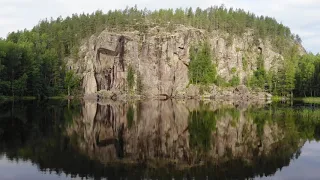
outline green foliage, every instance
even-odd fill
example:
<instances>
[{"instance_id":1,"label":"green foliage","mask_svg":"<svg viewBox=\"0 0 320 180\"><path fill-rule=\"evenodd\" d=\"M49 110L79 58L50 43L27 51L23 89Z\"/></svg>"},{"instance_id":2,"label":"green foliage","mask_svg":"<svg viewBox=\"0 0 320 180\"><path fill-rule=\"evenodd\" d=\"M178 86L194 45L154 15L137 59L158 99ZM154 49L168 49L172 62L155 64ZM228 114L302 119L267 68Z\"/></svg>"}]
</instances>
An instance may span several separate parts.
<instances>
[{"instance_id":1,"label":"green foliage","mask_svg":"<svg viewBox=\"0 0 320 180\"><path fill-rule=\"evenodd\" d=\"M189 139L190 137L190 145L192 149L196 150L200 153L205 153L209 151L211 147L212 141L212 135L216 129L216 122L223 119L230 118L232 119L232 124L235 126L238 122L240 118L240 112L238 109L232 108L219 108L218 110L214 111L211 110L209 105L207 104L201 104L198 110L195 110L189 113L188 128L190 134Z\"/></svg>"},{"instance_id":2,"label":"green foliage","mask_svg":"<svg viewBox=\"0 0 320 180\"><path fill-rule=\"evenodd\" d=\"M228 87L229 85L229 84L226 80L226 79L218 75L216 79L216 82L215 82L218 86L223 87Z\"/></svg>"},{"instance_id":3,"label":"green foliage","mask_svg":"<svg viewBox=\"0 0 320 180\"><path fill-rule=\"evenodd\" d=\"M205 42L206 43L200 44L196 47L198 48L192 47L190 49L190 55L189 74L189 78L192 84L210 84L215 82L217 73L216 71L216 67L212 62L212 56L210 47L209 43Z\"/></svg>"},{"instance_id":4,"label":"green foliage","mask_svg":"<svg viewBox=\"0 0 320 180\"><path fill-rule=\"evenodd\" d=\"M229 81L230 86L234 87L239 85L240 83L240 78L237 76L233 76L233 77L230 81L230 83Z\"/></svg>"},{"instance_id":5,"label":"green foliage","mask_svg":"<svg viewBox=\"0 0 320 180\"><path fill-rule=\"evenodd\" d=\"M71 104L70 102L68 106L69 107L64 108L64 120L65 120L67 124L71 125L74 121L74 120L77 116L79 119L79 112L81 112L81 104L80 102L76 100L72 100Z\"/></svg>"},{"instance_id":6,"label":"green foliage","mask_svg":"<svg viewBox=\"0 0 320 180\"><path fill-rule=\"evenodd\" d=\"M141 75L138 71L137 74L137 86L136 84L137 88L137 92L140 94L144 93L143 92L144 86L143 88L142 77Z\"/></svg>"},{"instance_id":7,"label":"green foliage","mask_svg":"<svg viewBox=\"0 0 320 180\"><path fill-rule=\"evenodd\" d=\"M30 56L29 52L25 48L20 45L15 44L11 42L0 41L0 65L1 69L0 74L0 94L8 96L16 96L14 95L21 96L27 94L28 69L31 64Z\"/></svg>"},{"instance_id":8,"label":"green foliage","mask_svg":"<svg viewBox=\"0 0 320 180\"><path fill-rule=\"evenodd\" d=\"M266 78L266 72L264 68L264 60L262 55L260 55L257 60L257 69L254 73L252 77L250 77L249 82L249 86L252 87L258 87L263 89L265 88Z\"/></svg>"},{"instance_id":9,"label":"green foliage","mask_svg":"<svg viewBox=\"0 0 320 180\"><path fill-rule=\"evenodd\" d=\"M68 71L67 70L66 75L64 81L65 89L67 89L67 94L70 96L73 91L73 93L76 92L78 89L79 91L80 79L72 70Z\"/></svg>"},{"instance_id":10,"label":"green foliage","mask_svg":"<svg viewBox=\"0 0 320 180\"><path fill-rule=\"evenodd\" d=\"M248 67L248 62L245 56L243 56L242 59L242 66L244 71L247 71Z\"/></svg>"},{"instance_id":11,"label":"green foliage","mask_svg":"<svg viewBox=\"0 0 320 180\"><path fill-rule=\"evenodd\" d=\"M235 74L237 70L234 66L231 70L231 73L234 74Z\"/></svg>"},{"instance_id":12,"label":"green foliage","mask_svg":"<svg viewBox=\"0 0 320 180\"><path fill-rule=\"evenodd\" d=\"M314 104L320 104L320 98L318 97L308 97L300 99L305 103ZM300 100L299 98L298 100Z\"/></svg>"},{"instance_id":13,"label":"green foliage","mask_svg":"<svg viewBox=\"0 0 320 180\"><path fill-rule=\"evenodd\" d=\"M299 58L297 46L295 45L290 48L288 52L284 55L284 60L281 61L280 68L279 67L277 71L270 71L267 75L267 81L266 81L269 85L269 91L276 95L285 96L291 95L296 88L297 72L299 72L301 67L298 66Z\"/></svg>"},{"instance_id":14,"label":"green foliage","mask_svg":"<svg viewBox=\"0 0 320 180\"><path fill-rule=\"evenodd\" d=\"M289 108L283 108L271 107L268 109L251 109L246 112L247 116L252 118L257 127L258 132L261 136L263 133L263 129L264 125L268 122L277 122L278 126L284 128L285 131L289 132L295 131L296 135L299 135L299 139L310 139L319 138L319 134L315 136L316 130L320 124L319 120L320 116L320 110L318 109L302 108L304 109L296 108L297 109Z\"/></svg>"},{"instance_id":15,"label":"green foliage","mask_svg":"<svg viewBox=\"0 0 320 180\"><path fill-rule=\"evenodd\" d=\"M46 49L48 41L43 39L41 43L36 41L32 42L23 41L27 34L21 34L22 42L14 42L18 36L10 37L11 41L0 41L0 65L1 69L0 74L0 94L7 96L28 96L45 97L59 95L65 92L67 87L65 79L68 74L65 70L65 66L58 55L56 49L52 48ZM44 35L40 37L47 38ZM78 85L81 81L77 81Z\"/></svg>"},{"instance_id":16,"label":"green foliage","mask_svg":"<svg viewBox=\"0 0 320 180\"><path fill-rule=\"evenodd\" d=\"M234 39L232 35L229 35L226 40L226 46L229 47L233 44L233 39Z\"/></svg>"},{"instance_id":17,"label":"green foliage","mask_svg":"<svg viewBox=\"0 0 320 180\"><path fill-rule=\"evenodd\" d=\"M71 57L76 60L78 60L79 56L78 55L79 51L79 47L76 45L72 47L71 50Z\"/></svg>"},{"instance_id":18,"label":"green foliage","mask_svg":"<svg viewBox=\"0 0 320 180\"><path fill-rule=\"evenodd\" d=\"M223 87L234 87L239 85L240 83L240 79L238 75L234 75L229 81L226 81L226 79L221 77L222 76L217 76L216 82L215 82L218 86Z\"/></svg>"},{"instance_id":19,"label":"green foliage","mask_svg":"<svg viewBox=\"0 0 320 180\"><path fill-rule=\"evenodd\" d=\"M28 77L26 73L24 73L21 77L13 82L13 88L15 93L13 93L19 96L24 96L25 94L26 91L27 93L27 81Z\"/></svg>"},{"instance_id":20,"label":"green foliage","mask_svg":"<svg viewBox=\"0 0 320 180\"><path fill-rule=\"evenodd\" d=\"M215 114L214 112L209 110L205 108L201 108L201 110L197 111L190 112L189 117L189 123L190 143L191 148L195 149L196 150L202 150L206 151L210 150L211 139L212 135L212 131L215 130L216 123Z\"/></svg>"},{"instance_id":21,"label":"green foliage","mask_svg":"<svg viewBox=\"0 0 320 180\"><path fill-rule=\"evenodd\" d=\"M135 74L134 70L130 64L128 67L127 77L127 81L130 92L132 90L135 84L135 79L134 74Z\"/></svg>"},{"instance_id":22,"label":"green foliage","mask_svg":"<svg viewBox=\"0 0 320 180\"><path fill-rule=\"evenodd\" d=\"M313 97L316 96L320 96L320 55L307 54L307 55L302 56L299 58L297 67L298 67L296 71L295 78L296 79L295 84L294 94L297 96L309 96Z\"/></svg>"},{"instance_id":23,"label":"green foliage","mask_svg":"<svg viewBox=\"0 0 320 180\"><path fill-rule=\"evenodd\" d=\"M127 114L126 117L127 115L128 128L130 129L132 126L134 122L134 109L132 105L129 105L128 112L127 110Z\"/></svg>"}]
</instances>

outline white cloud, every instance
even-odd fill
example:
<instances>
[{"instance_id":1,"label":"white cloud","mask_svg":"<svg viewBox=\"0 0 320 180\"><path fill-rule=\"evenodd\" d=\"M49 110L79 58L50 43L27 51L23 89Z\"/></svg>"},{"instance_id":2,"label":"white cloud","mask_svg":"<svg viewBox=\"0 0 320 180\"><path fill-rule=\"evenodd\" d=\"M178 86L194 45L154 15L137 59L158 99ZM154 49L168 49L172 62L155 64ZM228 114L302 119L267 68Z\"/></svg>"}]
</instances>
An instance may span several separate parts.
<instances>
[{"instance_id":1,"label":"white cloud","mask_svg":"<svg viewBox=\"0 0 320 180\"><path fill-rule=\"evenodd\" d=\"M224 4L228 7L241 8L259 15L265 15L274 17L285 25L290 27L293 33L297 33L301 36L306 49L315 53L320 51L317 47L320 47L320 31L319 27L320 21L320 4L319 0L285 0L281 1L277 0L202 0L149 0L89 0L19 0L0 0L0 37L4 37L11 31L27 28L30 29L39 22L39 20L46 18L70 15L74 13L80 13L84 12L89 13L99 9L105 12L111 9L122 9L128 6L133 6L137 4L139 8L157 9L158 8L195 7L200 7L205 8L211 6Z\"/></svg>"}]
</instances>

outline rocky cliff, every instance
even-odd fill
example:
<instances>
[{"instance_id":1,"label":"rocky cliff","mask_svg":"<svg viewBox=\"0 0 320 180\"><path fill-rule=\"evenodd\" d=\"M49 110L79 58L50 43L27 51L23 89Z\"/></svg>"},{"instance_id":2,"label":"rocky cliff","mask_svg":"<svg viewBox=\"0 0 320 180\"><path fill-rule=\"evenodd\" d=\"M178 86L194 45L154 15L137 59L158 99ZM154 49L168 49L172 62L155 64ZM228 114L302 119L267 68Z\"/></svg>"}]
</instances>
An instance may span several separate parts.
<instances>
[{"instance_id":1,"label":"rocky cliff","mask_svg":"<svg viewBox=\"0 0 320 180\"><path fill-rule=\"evenodd\" d=\"M193 91L189 86L188 70L189 60L189 49L191 45L204 41L208 41L211 45L214 63L217 65L218 75L228 81L234 76L240 77L240 84L243 84L256 68L258 55L262 54L264 58L264 66L267 71L272 68L277 68L283 59L281 55L275 52L271 44L267 41L254 42L252 32L249 31L241 37L233 37L226 33L215 31L210 33L203 30L182 26L178 26L174 31L169 32L164 28L157 27L149 29L143 33L138 31L130 32L111 32L107 29L98 35L94 35L84 42L79 51L79 59L68 59L68 66L83 77L82 85L85 95L94 94L102 90L125 93L129 92L127 80L128 69L132 67L134 74L135 86L129 91L148 96L164 95L173 97L186 95ZM208 94L214 95L213 91Z\"/></svg>"}]
</instances>

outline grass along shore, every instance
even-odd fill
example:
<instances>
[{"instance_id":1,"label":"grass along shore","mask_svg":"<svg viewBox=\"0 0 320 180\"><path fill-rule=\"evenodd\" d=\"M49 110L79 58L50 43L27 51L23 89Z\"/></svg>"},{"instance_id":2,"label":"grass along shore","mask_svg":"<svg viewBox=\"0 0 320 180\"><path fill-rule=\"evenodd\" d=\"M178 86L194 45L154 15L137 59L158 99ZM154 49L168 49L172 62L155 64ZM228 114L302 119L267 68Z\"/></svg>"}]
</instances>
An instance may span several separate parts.
<instances>
[{"instance_id":1,"label":"grass along shore","mask_svg":"<svg viewBox=\"0 0 320 180\"><path fill-rule=\"evenodd\" d=\"M301 101L305 103L316 104L320 104L320 97L295 97L292 99L288 97L274 96L272 96L272 102L288 101L292 100L295 101Z\"/></svg>"}]
</instances>

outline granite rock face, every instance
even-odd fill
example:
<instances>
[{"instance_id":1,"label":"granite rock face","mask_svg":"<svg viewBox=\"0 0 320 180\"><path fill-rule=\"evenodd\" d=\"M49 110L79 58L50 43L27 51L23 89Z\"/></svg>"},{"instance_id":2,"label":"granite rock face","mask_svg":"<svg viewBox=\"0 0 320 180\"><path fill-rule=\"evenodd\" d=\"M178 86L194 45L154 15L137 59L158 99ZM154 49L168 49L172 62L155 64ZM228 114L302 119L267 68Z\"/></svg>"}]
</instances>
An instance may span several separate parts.
<instances>
[{"instance_id":1,"label":"granite rock face","mask_svg":"<svg viewBox=\"0 0 320 180\"><path fill-rule=\"evenodd\" d=\"M228 34L215 31L209 33L203 30L183 26L179 26L172 32L168 32L166 29L157 27L149 29L147 32L143 33L137 31L129 32L116 33L105 30L98 35L93 35L81 46L78 59L68 59L68 66L79 74L83 79L82 83L84 94L87 95L94 94L101 90L125 93L130 91L147 96L153 97L161 94L172 97L184 96L188 93L198 91L194 88L188 89L189 80L188 76L189 54L189 49L191 45L201 42L208 41L211 45L213 57L213 63L217 64L217 69L218 75L227 81L238 75L240 79L240 84L243 84L256 68L256 60L261 53L265 59L264 64L267 71L273 68L278 68L284 58L279 54L274 52L272 47L268 41L264 43L260 42L258 46L253 43L252 33L249 31L241 37L232 37L232 43L226 41L230 38ZM135 85L129 90L127 79L128 68L133 69L134 75Z\"/></svg>"}]
</instances>

